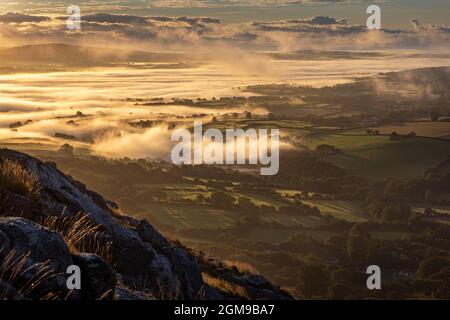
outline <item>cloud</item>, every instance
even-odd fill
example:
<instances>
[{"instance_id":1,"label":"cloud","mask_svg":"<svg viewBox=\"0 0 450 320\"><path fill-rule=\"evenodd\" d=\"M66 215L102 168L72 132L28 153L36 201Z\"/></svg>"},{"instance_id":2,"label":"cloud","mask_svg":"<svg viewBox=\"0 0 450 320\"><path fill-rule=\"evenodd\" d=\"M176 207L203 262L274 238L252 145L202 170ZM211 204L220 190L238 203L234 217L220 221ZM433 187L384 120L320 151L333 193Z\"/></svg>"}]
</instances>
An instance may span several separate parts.
<instances>
[{"instance_id":1,"label":"cloud","mask_svg":"<svg viewBox=\"0 0 450 320\"><path fill-rule=\"evenodd\" d=\"M288 20L288 22L295 23L303 24L322 25L330 25L337 24L346 25L347 21L345 19L341 19L337 20L336 18L325 16L314 16L314 17L306 19L300 19Z\"/></svg>"},{"instance_id":2,"label":"cloud","mask_svg":"<svg viewBox=\"0 0 450 320\"><path fill-rule=\"evenodd\" d=\"M93 153L96 154L113 158L121 158L125 156L135 158L169 159L170 149L170 133L167 126L161 126L148 129L143 132L130 132L119 129L107 131L102 135L96 138L96 140L92 148ZM157 141L166 141L169 143L157 143Z\"/></svg>"},{"instance_id":3,"label":"cloud","mask_svg":"<svg viewBox=\"0 0 450 320\"><path fill-rule=\"evenodd\" d=\"M83 15L81 19L83 21L89 22L108 23L118 23L125 24L138 25L142 24L144 25L149 24L147 17L142 17L140 16L121 14L96 13L88 15ZM63 19L67 19L64 16Z\"/></svg>"},{"instance_id":4,"label":"cloud","mask_svg":"<svg viewBox=\"0 0 450 320\"><path fill-rule=\"evenodd\" d=\"M258 30L266 32L302 33L319 33L329 35L334 35L338 36L355 34L359 33L368 32L367 27L362 25L349 25L346 20L341 19L337 20L338 19L322 16L316 16L309 19L299 20L284 20L265 22L253 22L252 25Z\"/></svg>"},{"instance_id":5,"label":"cloud","mask_svg":"<svg viewBox=\"0 0 450 320\"><path fill-rule=\"evenodd\" d=\"M418 31L429 31L446 32L450 32L450 26L444 25L446 24L437 25L429 24L425 25L421 24L418 20L411 20L411 24L417 32Z\"/></svg>"},{"instance_id":6,"label":"cloud","mask_svg":"<svg viewBox=\"0 0 450 320\"><path fill-rule=\"evenodd\" d=\"M286 6L302 4L324 4L331 3L335 4L344 3L350 3L373 2L370 0L188 0L153 0L151 2L152 6L160 8L209 8L232 7L240 7L244 6L249 7L259 7L282 6Z\"/></svg>"},{"instance_id":7,"label":"cloud","mask_svg":"<svg viewBox=\"0 0 450 320\"><path fill-rule=\"evenodd\" d=\"M362 50L402 48L406 49L421 48L425 46L444 48L449 45L449 27L445 25L423 25L416 20L412 20L415 31L385 29L381 30L368 30L365 25L350 24L344 19L326 16L316 16L305 19L294 19L270 21L257 21L246 23L233 23L225 24L215 17L190 17L142 16L126 14L93 13L82 16L81 30L77 31L69 30L65 27L66 17L60 16L56 18L11 14L3 15L4 20L23 21L19 24L4 24L0 30L0 36L5 41L14 39L16 43L57 42L76 44L92 43L94 39L98 45L110 44L115 45L139 46L143 48L157 48L162 50L213 51L225 47L247 50L299 50L310 49L347 50Z\"/></svg>"},{"instance_id":8,"label":"cloud","mask_svg":"<svg viewBox=\"0 0 450 320\"><path fill-rule=\"evenodd\" d=\"M0 14L0 22L5 23L18 23L35 22L39 22L48 21L51 19L48 17L44 16L28 15L16 12L9 12L4 14Z\"/></svg>"}]
</instances>

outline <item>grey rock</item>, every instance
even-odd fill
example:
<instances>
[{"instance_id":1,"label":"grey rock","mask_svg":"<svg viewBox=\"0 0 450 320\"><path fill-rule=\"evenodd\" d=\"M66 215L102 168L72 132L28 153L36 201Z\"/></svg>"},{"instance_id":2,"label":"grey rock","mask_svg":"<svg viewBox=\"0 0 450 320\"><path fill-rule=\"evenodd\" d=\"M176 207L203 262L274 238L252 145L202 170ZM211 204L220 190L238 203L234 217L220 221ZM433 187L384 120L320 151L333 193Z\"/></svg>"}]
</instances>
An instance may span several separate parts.
<instances>
[{"instance_id":1,"label":"grey rock","mask_svg":"<svg viewBox=\"0 0 450 320\"><path fill-rule=\"evenodd\" d=\"M18 290L8 283L6 282L0 281L0 300L26 300L25 296L22 295Z\"/></svg>"},{"instance_id":2,"label":"grey rock","mask_svg":"<svg viewBox=\"0 0 450 320\"><path fill-rule=\"evenodd\" d=\"M2 267L5 267L4 261L8 254L14 254L14 260L19 259L25 259L22 265L15 281L19 283L25 283L31 279L37 279L37 276L44 266L48 266L46 270L47 276L43 277L39 284L39 288L30 291L30 297L35 298L47 292L51 292L61 297L66 296L68 292L65 275L68 266L73 263L68 247L60 235L26 219L15 217L2 217L0 220L0 238L4 239L2 250L0 254L0 258L2 262ZM72 298L77 298L76 293Z\"/></svg>"},{"instance_id":3,"label":"grey rock","mask_svg":"<svg viewBox=\"0 0 450 320\"><path fill-rule=\"evenodd\" d=\"M81 253L73 256L74 263L80 267L81 271L81 295L82 299L90 300L99 299L112 299L117 279L116 280L116 275L110 266L98 255L85 253Z\"/></svg>"}]
</instances>

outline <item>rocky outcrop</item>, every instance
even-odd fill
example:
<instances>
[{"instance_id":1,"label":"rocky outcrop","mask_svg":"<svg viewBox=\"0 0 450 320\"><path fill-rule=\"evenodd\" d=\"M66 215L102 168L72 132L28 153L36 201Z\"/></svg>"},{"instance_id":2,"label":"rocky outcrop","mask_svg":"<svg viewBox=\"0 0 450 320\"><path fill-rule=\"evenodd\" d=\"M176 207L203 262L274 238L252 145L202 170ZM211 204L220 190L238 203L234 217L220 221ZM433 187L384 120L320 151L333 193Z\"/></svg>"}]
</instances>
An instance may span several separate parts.
<instances>
[{"instance_id":1,"label":"rocky outcrop","mask_svg":"<svg viewBox=\"0 0 450 320\"><path fill-rule=\"evenodd\" d=\"M114 294L114 290L117 283L117 278L115 273L109 265L98 255L86 253L81 253L73 256L73 258L75 265L79 266L83 275L81 285L83 289L81 292L82 296L82 299L90 300L99 299L111 299Z\"/></svg>"},{"instance_id":2,"label":"rocky outcrop","mask_svg":"<svg viewBox=\"0 0 450 320\"><path fill-rule=\"evenodd\" d=\"M0 278L0 293L9 298L41 298L48 294L67 299L207 299L223 297L220 293L203 282L199 262L195 256L183 248L168 240L145 220L139 221L133 218L117 213L115 204L106 200L98 194L87 189L86 186L59 171L54 163L46 163L22 153L2 148L0 152L0 168L4 168L6 163L13 162L16 167L20 168L21 176L17 183L33 184L31 192L19 194L8 187L8 183L0 183L0 261L4 270L12 256L23 260L23 272L17 272L20 276L14 280ZM249 283L264 282L228 277L229 281L240 281L240 285L248 284L256 298L291 298L273 286L261 288ZM82 289L69 291L66 285L66 268L73 264L79 266L82 274ZM38 268L44 268L45 274L39 284L31 293L26 288L29 280L35 275ZM30 178L30 183L24 182L24 171Z\"/></svg>"},{"instance_id":3,"label":"rocky outcrop","mask_svg":"<svg viewBox=\"0 0 450 320\"><path fill-rule=\"evenodd\" d=\"M2 271L6 279L0 279L5 285L9 285L15 288L20 294L29 298L43 298L48 294L61 298L66 296L70 293L66 285L66 279L64 275L68 266L73 264L72 257L64 240L59 234L23 218L8 217L6 218L0 218L0 231ZM10 290L7 290L6 295L12 294ZM78 296L74 291L74 299Z\"/></svg>"}]
</instances>

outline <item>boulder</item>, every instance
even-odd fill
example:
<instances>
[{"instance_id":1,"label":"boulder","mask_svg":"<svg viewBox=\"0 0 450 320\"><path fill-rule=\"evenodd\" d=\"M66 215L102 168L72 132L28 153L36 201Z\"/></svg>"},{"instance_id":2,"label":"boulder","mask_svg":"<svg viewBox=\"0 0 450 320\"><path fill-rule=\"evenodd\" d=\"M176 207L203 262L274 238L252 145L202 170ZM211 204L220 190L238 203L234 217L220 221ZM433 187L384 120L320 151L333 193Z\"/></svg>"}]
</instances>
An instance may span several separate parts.
<instances>
[{"instance_id":1,"label":"boulder","mask_svg":"<svg viewBox=\"0 0 450 320\"><path fill-rule=\"evenodd\" d=\"M117 280L116 275L110 266L98 255L86 253L81 253L73 256L74 264L80 267L82 276L81 279L81 298L85 300L106 299L112 299L114 294L114 290Z\"/></svg>"},{"instance_id":2,"label":"boulder","mask_svg":"<svg viewBox=\"0 0 450 320\"><path fill-rule=\"evenodd\" d=\"M41 298L49 293L61 298L66 296L69 292L67 288L65 274L68 266L74 264L68 248L62 237L57 233L49 230L37 224L23 218L15 217L0 217L0 238L2 241L2 249L0 253L0 257L2 264L0 268L17 271L16 276L11 279L3 279L3 281L8 280L10 285L21 291L26 291L25 296L31 298ZM30 288L31 283L35 284L37 288ZM73 294L73 299L77 298L77 294Z\"/></svg>"}]
</instances>

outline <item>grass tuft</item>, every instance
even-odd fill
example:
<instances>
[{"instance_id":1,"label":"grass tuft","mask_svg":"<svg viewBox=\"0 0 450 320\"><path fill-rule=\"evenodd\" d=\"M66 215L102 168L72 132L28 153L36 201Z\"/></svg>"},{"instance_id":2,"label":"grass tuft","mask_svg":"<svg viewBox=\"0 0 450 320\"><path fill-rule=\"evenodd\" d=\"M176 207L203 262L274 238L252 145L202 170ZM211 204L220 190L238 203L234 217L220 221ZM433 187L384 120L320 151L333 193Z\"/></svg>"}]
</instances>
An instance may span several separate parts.
<instances>
[{"instance_id":1,"label":"grass tuft","mask_svg":"<svg viewBox=\"0 0 450 320\"><path fill-rule=\"evenodd\" d=\"M79 213L71 217L63 216L48 216L43 219L40 224L58 233L62 236L69 248L72 254L76 254L80 252L91 253L97 254L105 260L110 265L112 261L111 251L112 241L105 242L104 237L104 233L100 230L101 226L91 221L91 219L85 214Z\"/></svg>"},{"instance_id":2,"label":"grass tuft","mask_svg":"<svg viewBox=\"0 0 450 320\"><path fill-rule=\"evenodd\" d=\"M220 278L211 276L208 273L202 272L202 277L204 282L210 286L219 290L220 291L224 292L226 294L236 297L236 296L242 299L249 299L249 296L245 288L239 285L232 283Z\"/></svg>"},{"instance_id":3,"label":"grass tuft","mask_svg":"<svg viewBox=\"0 0 450 320\"><path fill-rule=\"evenodd\" d=\"M246 262L229 260L225 260L224 263L227 267L235 269L233 268L236 268L240 273L253 274L259 274L258 270L254 267Z\"/></svg>"},{"instance_id":4,"label":"grass tuft","mask_svg":"<svg viewBox=\"0 0 450 320\"><path fill-rule=\"evenodd\" d=\"M39 191L39 186L38 179L36 175L25 168L19 163L12 160L7 159L0 165L0 187L20 195L30 197L36 196Z\"/></svg>"},{"instance_id":5,"label":"grass tuft","mask_svg":"<svg viewBox=\"0 0 450 320\"><path fill-rule=\"evenodd\" d=\"M18 255L16 250L12 249L2 260L0 266L0 282L8 284L17 291L22 298L32 298L42 300L57 299L61 298L59 294L55 292L47 292L41 288L44 282L58 275L53 270L48 261L27 266L30 253L22 255ZM0 291L0 300L8 299L8 292L6 291Z\"/></svg>"}]
</instances>

